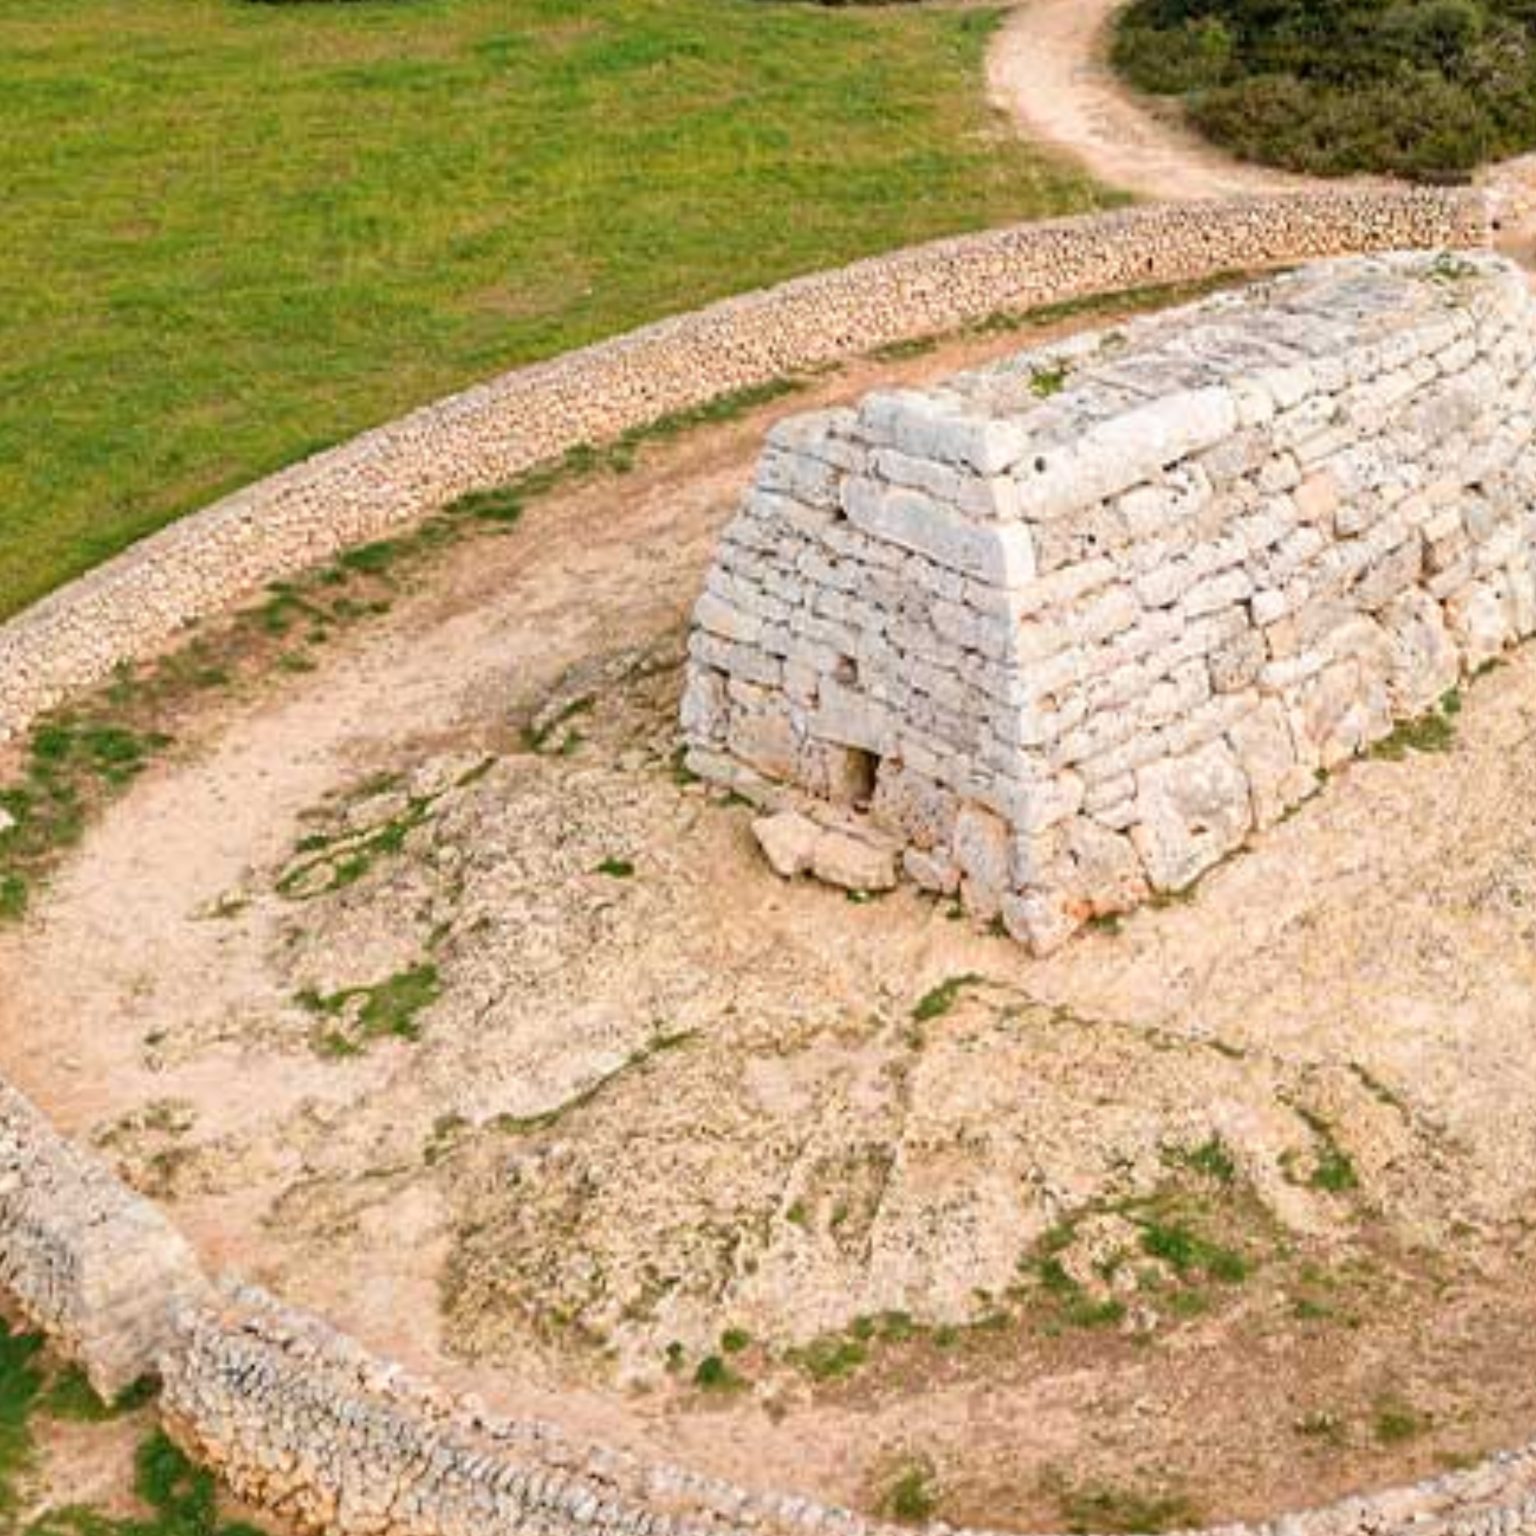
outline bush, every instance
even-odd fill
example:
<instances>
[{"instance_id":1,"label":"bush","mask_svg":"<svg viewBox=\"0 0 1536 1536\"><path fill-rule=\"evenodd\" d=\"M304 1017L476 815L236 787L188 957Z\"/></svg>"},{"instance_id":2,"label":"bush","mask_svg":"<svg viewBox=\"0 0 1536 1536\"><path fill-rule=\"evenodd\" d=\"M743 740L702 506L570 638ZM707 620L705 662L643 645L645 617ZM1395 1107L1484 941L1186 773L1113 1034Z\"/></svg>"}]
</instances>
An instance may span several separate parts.
<instances>
[{"instance_id":1,"label":"bush","mask_svg":"<svg viewBox=\"0 0 1536 1536\"><path fill-rule=\"evenodd\" d=\"M1159 95L1184 95L1221 84L1230 78L1234 66L1232 33L1223 20L1205 17L1182 27L1165 30L1127 23L1117 35L1115 55L1117 64L1143 89Z\"/></svg>"},{"instance_id":2,"label":"bush","mask_svg":"<svg viewBox=\"0 0 1536 1536\"><path fill-rule=\"evenodd\" d=\"M1134 0L1119 24L1113 53L1117 67L1141 89L1182 98L1196 127L1244 157L1324 176L1374 172L1432 180L1459 180L1480 163L1536 145L1536 8L1526 0L1338 0L1323 7L1310 0Z\"/></svg>"}]
</instances>

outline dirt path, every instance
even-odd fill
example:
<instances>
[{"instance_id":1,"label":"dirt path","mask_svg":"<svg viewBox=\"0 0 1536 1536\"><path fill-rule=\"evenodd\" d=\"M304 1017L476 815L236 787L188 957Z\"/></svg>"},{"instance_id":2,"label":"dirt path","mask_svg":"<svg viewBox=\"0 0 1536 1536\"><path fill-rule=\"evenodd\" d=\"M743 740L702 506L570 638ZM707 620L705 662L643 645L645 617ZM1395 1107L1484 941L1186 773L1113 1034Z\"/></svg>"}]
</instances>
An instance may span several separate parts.
<instances>
[{"instance_id":1,"label":"dirt path","mask_svg":"<svg viewBox=\"0 0 1536 1536\"><path fill-rule=\"evenodd\" d=\"M0 939L0 1070L169 1205L204 1255L328 1315L379 1351L521 1414L760 1486L792 1487L872 1508L903 1454L931 1455L942 1472L946 1517L993 1527L1104 1521L1105 1500L1156 1500L1168 1519L1252 1514L1405 1479L1525 1436L1535 1419L1525 1218L1536 1183L1536 1006L1531 989L1530 656L1476 686L1456 760L1364 765L1203 885L1195 905L1148 912L1041 965L906 890L869 907L767 875L739 809L716 806L669 775L677 675L667 671L575 718L569 755L520 749L513 711L592 656L676 639L718 533L751 470L768 416L1020 347L1005 336L896 365L860 365L793 402L649 455L636 472L539 501L511 537L460 550L373 629L335 640L323 670L222 708L94 827L25 932ZM753 1346L740 1360L752 1391L703 1397L661 1364L673 1338L697 1357L730 1326L766 1343L862 1317L970 1306L978 1265L1010 1296L1041 1233L1097 1200L1167 1195L1169 1144L1229 1147L1252 1201L1206 1186L1193 1216L1253 1256L1253 1279L1229 1293L1128 1267L1114 1328L1063 1323L1061 1289L1027 1292L1009 1329L893 1347L851 1378L818 1385ZM284 900L276 882L299 843L362 809L334 798L369 775L497 756L394 863L321 900ZM444 984L418 1038L378 1040L353 1056L321 1051L301 998L394 974L435 953ZM1109 1250L1140 1230L1116 1215L1084 1225L1097 1250L1062 1255L1095 1287ZM915 999L960 975L988 978L927 1029L913 1031ZM1318 1126L1338 1126L1352 1160L1317 1184ZM543 1314L602 1329L598 1351L526 1326ZM648 1061L647 1040L689 1040ZM1357 1261L1362 1219L1375 1256Z\"/></svg>"},{"instance_id":2,"label":"dirt path","mask_svg":"<svg viewBox=\"0 0 1536 1536\"><path fill-rule=\"evenodd\" d=\"M1025 0L1009 16L990 47L987 66L991 99L1015 119L1026 135L1069 154L1100 181L1148 199L1178 201L1220 196L1282 192L1318 185L1311 179L1233 160L1198 137L1148 99L1140 97L1117 78L1107 59L1108 28L1125 0Z\"/></svg>"}]
</instances>

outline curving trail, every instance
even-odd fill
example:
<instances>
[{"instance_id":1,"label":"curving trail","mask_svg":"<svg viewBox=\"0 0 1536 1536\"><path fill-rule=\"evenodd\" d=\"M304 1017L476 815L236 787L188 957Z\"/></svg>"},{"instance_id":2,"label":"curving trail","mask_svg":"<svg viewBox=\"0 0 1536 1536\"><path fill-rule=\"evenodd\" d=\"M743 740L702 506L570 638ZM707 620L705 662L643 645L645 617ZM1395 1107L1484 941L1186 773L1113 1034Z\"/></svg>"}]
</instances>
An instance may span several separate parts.
<instances>
[{"instance_id":1,"label":"curving trail","mask_svg":"<svg viewBox=\"0 0 1536 1536\"><path fill-rule=\"evenodd\" d=\"M1318 184L1311 178L1238 161L1223 154L1118 80L1107 59L1108 27L1125 0L1023 0L994 38L987 61L989 95L1030 137L1067 153L1100 181L1151 200L1179 200L1292 191Z\"/></svg>"},{"instance_id":2,"label":"curving trail","mask_svg":"<svg viewBox=\"0 0 1536 1536\"><path fill-rule=\"evenodd\" d=\"M993 39L986 61L988 97L1026 136L1071 158L1098 181L1148 201L1180 201L1271 194L1329 187L1385 185L1384 178L1354 177L1327 181L1235 159L1180 122L1175 108L1136 92L1117 76L1108 60L1110 27L1126 0L1020 0ZM1536 263L1536 152L1485 167L1476 178L1491 200L1495 246L1530 268Z\"/></svg>"}]
</instances>

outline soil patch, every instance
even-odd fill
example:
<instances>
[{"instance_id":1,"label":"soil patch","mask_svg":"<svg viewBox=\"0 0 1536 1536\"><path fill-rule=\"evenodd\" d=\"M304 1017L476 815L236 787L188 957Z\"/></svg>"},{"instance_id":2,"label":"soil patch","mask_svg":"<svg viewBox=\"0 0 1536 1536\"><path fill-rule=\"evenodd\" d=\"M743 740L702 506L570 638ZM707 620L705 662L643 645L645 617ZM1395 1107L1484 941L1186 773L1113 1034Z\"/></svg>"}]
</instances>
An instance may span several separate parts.
<instances>
[{"instance_id":1,"label":"soil patch","mask_svg":"<svg viewBox=\"0 0 1536 1536\"><path fill-rule=\"evenodd\" d=\"M23 929L0 938L0 1069L170 1207L204 1254L321 1311L377 1349L511 1411L752 1484L980 1524L1127 1527L1248 1516L1410 1478L1528 1435L1534 1420L1528 1267L1536 1121L1532 968L1536 879L1529 656L1471 687L1446 752L1361 764L1194 893L1039 962L908 890L874 902L775 880L754 852L748 809L689 781L675 764L675 713L686 612L761 441L762 413L645 453L630 474L566 488L530 507L513 535L458 549L373 623L334 636L322 669L219 693L96 824ZM947 372L1014 337L856 369L806 398L858 392L880 377Z\"/></svg>"}]
</instances>

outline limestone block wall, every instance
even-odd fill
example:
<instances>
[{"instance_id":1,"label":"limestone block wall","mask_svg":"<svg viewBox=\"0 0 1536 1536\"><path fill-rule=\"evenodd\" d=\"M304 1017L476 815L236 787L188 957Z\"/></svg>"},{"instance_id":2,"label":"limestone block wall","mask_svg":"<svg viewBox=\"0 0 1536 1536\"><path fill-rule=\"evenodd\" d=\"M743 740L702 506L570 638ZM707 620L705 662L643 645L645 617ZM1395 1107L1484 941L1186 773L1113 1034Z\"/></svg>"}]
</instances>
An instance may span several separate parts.
<instances>
[{"instance_id":1,"label":"limestone block wall","mask_svg":"<svg viewBox=\"0 0 1536 1536\"><path fill-rule=\"evenodd\" d=\"M0 1081L0 1288L86 1372L96 1390L108 1400L143 1376L153 1374L174 1333L174 1319L181 1307L203 1300L209 1290L189 1245L155 1207L124 1188L103 1165L59 1136L29 1102Z\"/></svg>"},{"instance_id":2,"label":"limestone block wall","mask_svg":"<svg viewBox=\"0 0 1536 1536\"><path fill-rule=\"evenodd\" d=\"M1045 951L1092 915L1125 911L1153 892L1177 891L1313 790L1326 771L1431 706L1458 678L1536 628L1536 310L1522 273L1498 257L1399 255L1322 263L1195 307L1021 355L925 392L876 392L859 407L794 419L773 433L748 498L724 539L696 612L683 720L697 771L756 793L791 785L838 835L895 840L909 875Z\"/></svg>"},{"instance_id":3,"label":"limestone block wall","mask_svg":"<svg viewBox=\"0 0 1536 1536\"><path fill-rule=\"evenodd\" d=\"M465 492L497 485L580 444L604 441L663 416L796 371L809 370L892 342L942 332L991 316L1096 294L1359 250L1484 245L1490 219L1482 194L1464 189L1314 191L1271 198L1148 207L996 230L914 247L731 299L485 382L296 464L172 525L0 626L0 741L20 731L35 715L107 676L118 661L151 655L188 625L357 543L412 524Z\"/></svg>"}]
</instances>

